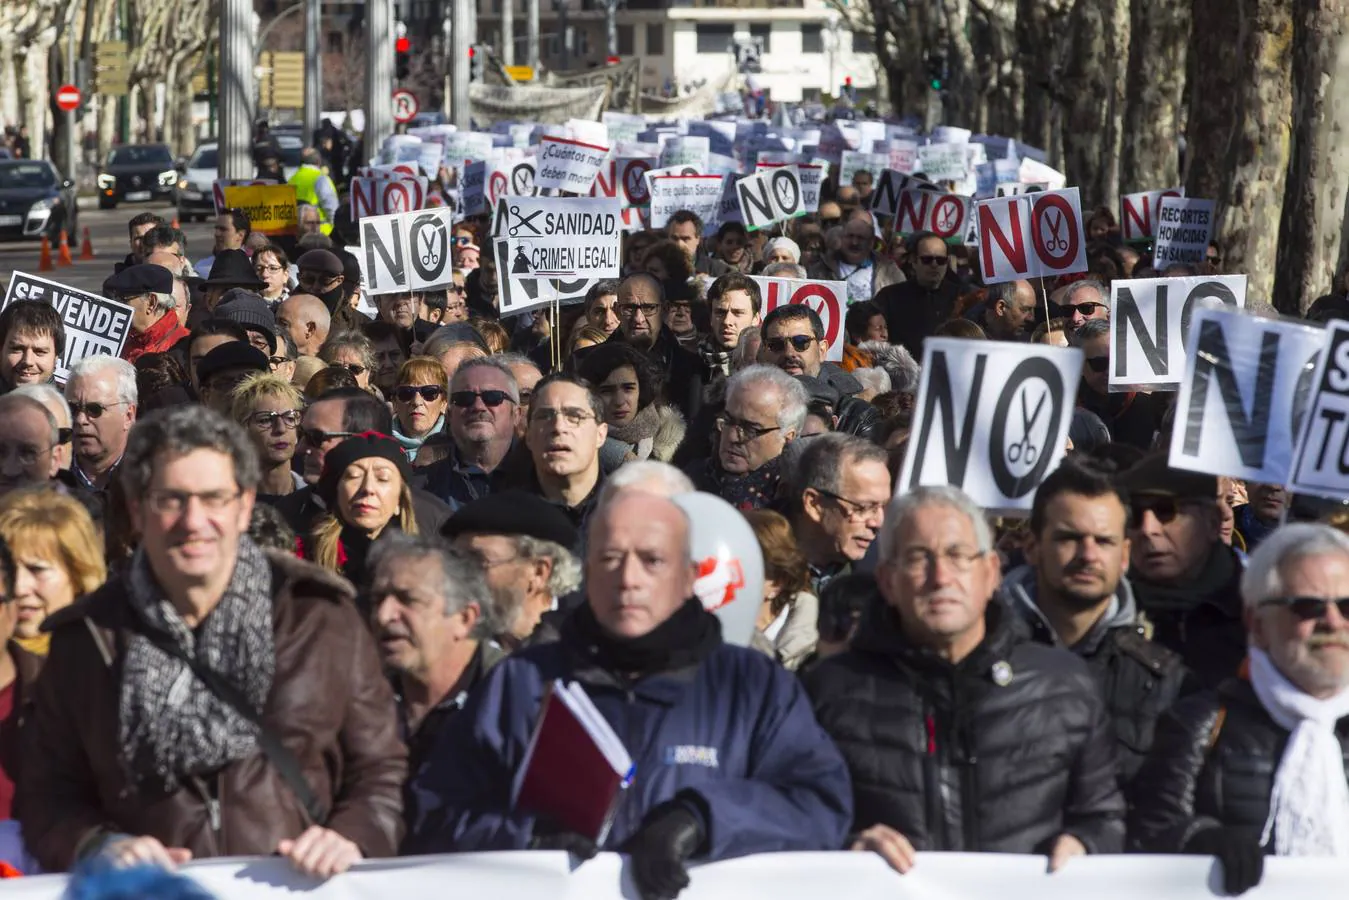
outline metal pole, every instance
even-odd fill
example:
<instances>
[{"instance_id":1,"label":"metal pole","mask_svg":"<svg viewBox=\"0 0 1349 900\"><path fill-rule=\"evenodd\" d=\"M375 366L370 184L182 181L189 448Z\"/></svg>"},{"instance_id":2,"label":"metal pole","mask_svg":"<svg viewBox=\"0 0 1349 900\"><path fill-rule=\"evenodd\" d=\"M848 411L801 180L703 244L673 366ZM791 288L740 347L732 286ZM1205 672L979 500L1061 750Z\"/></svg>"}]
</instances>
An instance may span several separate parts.
<instances>
[{"instance_id":1,"label":"metal pole","mask_svg":"<svg viewBox=\"0 0 1349 900\"><path fill-rule=\"evenodd\" d=\"M314 134L319 129L322 106L322 75L320 33L321 35L321 0L305 0L305 60L304 131L303 140L307 145L314 140Z\"/></svg>"},{"instance_id":2,"label":"metal pole","mask_svg":"<svg viewBox=\"0 0 1349 900\"><path fill-rule=\"evenodd\" d=\"M515 54L514 49L515 39L514 0L502 0L501 29L501 42L500 53L503 64L512 67L515 63Z\"/></svg>"},{"instance_id":3,"label":"metal pole","mask_svg":"<svg viewBox=\"0 0 1349 900\"><path fill-rule=\"evenodd\" d=\"M255 95L253 28L252 24L253 4L250 0L222 0L220 26L220 63L219 83L220 105L219 142L219 172L223 179L248 179L255 174L251 153L253 102Z\"/></svg>"},{"instance_id":4,"label":"metal pole","mask_svg":"<svg viewBox=\"0 0 1349 900\"><path fill-rule=\"evenodd\" d=\"M540 0L526 0L527 63L534 71L535 80L539 78L538 70L540 65L539 51L540 31Z\"/></svg>"},{"instance_id":5,"label":"metal pole","mask_svg":"<svg viewBox=\"0 0 1349 900\"><path fill-rule=\"evenodd\" d=\"M391 0L367 0L366 9L367 49L364 148L366 158L373 158L380 150L386 138L393 134L392 101L395 61L392 6ZM358 163L364 165L365 159Z\"/></svg>"},{"instance_id":6,"label":"metal pole","mask_svg":"<svg viewBox=\"0 0 1349 900\"><path fill-rule=\"evenodd\" d=\"M453 0L452 33L452 44L450 53L451 113L452 123L459 129L467 131L471 126L469 98L470 65L469 50L473 43L473 35L471 31L470 12L473 0Z\"/></svg>"},{"instance_id":7,"label":"metal pole","mask_svg":"<svg viewBox=\"0 0 1349 900\"><path fill-rule=\"evenodd\" d=\"M616 15L618 7L618 0L605 0L604 5L606 32L606 56L613 57L618 56Z\"/></svg>"},{"instance_id":8,"label":"metal pole","mask_svg":"<svg viewBox=\"0 0 1349 900\"><path fill-rule=\"evenodd\" d=\"M75 135L77 111L73 110L66 113L66 123L65 172L66 178L78 184L77 173L76 139ZM75 39L75 17L76 7L72 4L71 19L67 28L67 40L65 78L66 82L87 91L88 87L80 85L76 70L77 63ZM82 102L87 102L86 96L82 95Z\"/></svg>"}]
</instances>

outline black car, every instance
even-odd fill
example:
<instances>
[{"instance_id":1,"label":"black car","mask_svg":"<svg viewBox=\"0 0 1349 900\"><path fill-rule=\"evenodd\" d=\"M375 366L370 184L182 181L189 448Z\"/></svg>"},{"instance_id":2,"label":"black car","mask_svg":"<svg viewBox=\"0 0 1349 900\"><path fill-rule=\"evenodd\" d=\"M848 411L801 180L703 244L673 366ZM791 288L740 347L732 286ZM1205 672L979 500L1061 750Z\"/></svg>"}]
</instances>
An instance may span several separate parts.
<instances>
[{"instance_id":1,"label":"black car","mask_svg":"<svg viewBox=\"0 0 1349 900\"><path fill-rule=\"evenodd\" d=\"M139 202L155 200L171 200L179 177L171 151L166 144L137 144L117 147L110 152L103 169L97 177L100 209L112 209L120 202Z\"/></svg>"},{"instance_id":2,"label":"black car","mask_svg":"<svg viewBox=\"0 0 1349 900\"><path fill-rule=\"evenodd\" d=\"M39 238L44 235L55 239L63 228L72 242L76 240L77 217L76 194L73 182L64 178L50 162L43 160L7 160L0 160L0 239Z\"/></svg>"}]
</instances>

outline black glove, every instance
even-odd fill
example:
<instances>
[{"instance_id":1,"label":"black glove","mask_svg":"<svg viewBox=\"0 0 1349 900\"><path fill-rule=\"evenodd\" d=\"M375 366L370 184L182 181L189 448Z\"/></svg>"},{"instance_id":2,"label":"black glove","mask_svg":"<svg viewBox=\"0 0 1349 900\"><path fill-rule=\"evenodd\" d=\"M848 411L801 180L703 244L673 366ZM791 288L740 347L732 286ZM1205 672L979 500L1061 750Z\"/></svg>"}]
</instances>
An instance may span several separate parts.
<instances>
[{"instance_id":1,"label":"black glove","mask_svg":"<svg viewBox=\"0 0 1349 900\"><path fill-rule=\"evenodd\" d=\"M643 900L674 900L690 881L684 862L698 851L706 839L703 826L697 815L679 801L670 801L654 808L646 817L642 825L623 846L622 851L630 855L634 880Z\"/></svg>"},{"instance_id":2,"label":"black glove","mask_svg":"<svg viewBox=\"0 0 1349 900\"><path fill-rule=\"evenodd\" d=\"M535 822L529 848L535 850L564 850L584 860L589 860L597 854L598 848L592 840L574 832L566 830L553 820L547 817L539 817Z\"/></svg>"},{"instance_id":3,"label":"black glove","mask_svg":"<svg viewBox=\"0 0 1349 900\"><path fill-rule=\"evenodd\" d=\"M1212 827L1199 832L1190 838L1183 849L1185 853L1217 857L1222 867L1224 892L1230 895L1239 895L1259 884L1263 873L1264 850L1260 845L1260 835L1256 830L1249 828L1227 827Z\"/></svg>"}]
</instances>

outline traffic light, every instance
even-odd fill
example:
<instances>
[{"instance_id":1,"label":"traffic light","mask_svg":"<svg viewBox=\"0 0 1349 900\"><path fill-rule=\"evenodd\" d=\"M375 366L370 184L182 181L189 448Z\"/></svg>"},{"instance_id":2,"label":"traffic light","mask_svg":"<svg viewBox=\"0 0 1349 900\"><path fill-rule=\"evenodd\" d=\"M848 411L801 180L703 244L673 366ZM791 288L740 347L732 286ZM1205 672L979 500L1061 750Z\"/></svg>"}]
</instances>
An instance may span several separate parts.
<instances>
[{"instance_id":1,"label":"traffic light","mask_svg":"<svg viewBox=\"0 0 1349 900\"><path fill-rule=\"evenodd\" d=\"M410 52L411 44L410 39L405 36L399 36L395 42L396 59L395 74L396 78L401 81L408 77L410 70Z\"/></svg>"},{"instance_id":2,"label":"traffic light","mask_svg":"<svg viewBox=\"0 0 1349 900\"><path fill-rule=\"evenodd\" d=\"M945 53L941 51L933 51L927 55L927 70L931 89L940 92L943 88L946 65Z\"/></svg>"},{"instance_id":3,"label":"traffic light","mask_svg":"<svg viewBox=\"0 0 1349 900\"><path fill-rule=\"evenodd\" d=\"M471 45L468 52L470 61L470 81L476 82L482 80L484 75L484 54L477 45Z\"/></svg>"}]
</instances>

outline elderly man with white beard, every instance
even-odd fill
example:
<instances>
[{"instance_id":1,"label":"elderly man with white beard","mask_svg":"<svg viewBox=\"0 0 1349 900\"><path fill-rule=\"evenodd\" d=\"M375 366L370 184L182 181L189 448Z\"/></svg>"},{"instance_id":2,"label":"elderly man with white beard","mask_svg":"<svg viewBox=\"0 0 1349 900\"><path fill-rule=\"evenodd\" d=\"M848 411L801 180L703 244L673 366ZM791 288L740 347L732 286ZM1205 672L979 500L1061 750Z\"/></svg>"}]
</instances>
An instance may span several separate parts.
<instances>
[{"instance_id":1,"label":"elderly man with white beard","mask_svg":"<svg viewBox=\"0 0 1349 900\"><path fill-rule=\"evenodd\" d=\"M1345 760L1349 758L1349 536L1322 524L1294 524L1275 531L1253 554L1241 585L1250 656L1238 677L1182 701L1162 721L1151 753L1139 774L1130 834L1139 849L1149 852L1176 852L1216 856L1223 867L1225 892L1239 895L1260 882L1265 855L1349 857L1349 785Z\"/></svg>"}]
</instances>

